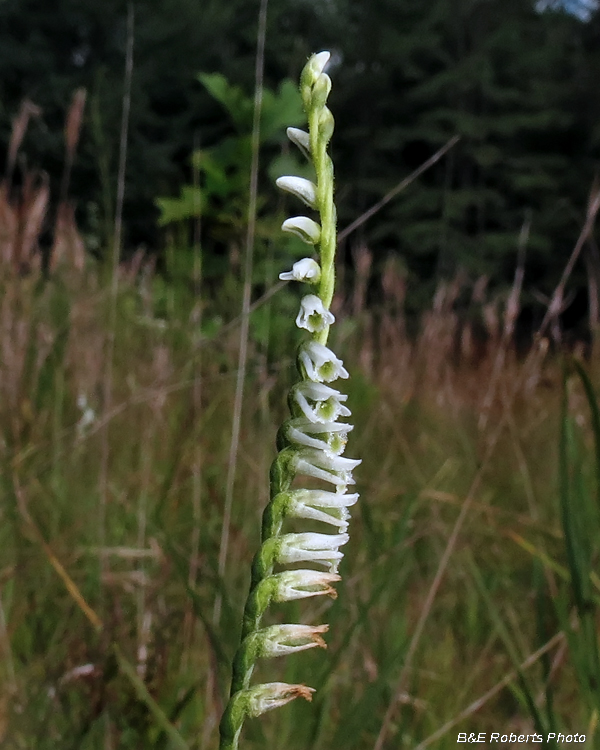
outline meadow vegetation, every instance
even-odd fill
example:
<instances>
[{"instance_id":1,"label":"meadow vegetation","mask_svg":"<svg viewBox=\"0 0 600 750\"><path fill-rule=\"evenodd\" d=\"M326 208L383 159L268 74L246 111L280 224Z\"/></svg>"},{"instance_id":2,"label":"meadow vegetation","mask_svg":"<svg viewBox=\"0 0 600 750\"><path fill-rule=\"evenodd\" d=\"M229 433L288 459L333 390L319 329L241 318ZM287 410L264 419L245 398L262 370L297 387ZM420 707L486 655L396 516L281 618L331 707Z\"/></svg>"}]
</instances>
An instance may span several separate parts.
<instances>
[{"instance_id":1,"label":"meadow vegetation","mask_svg":"<svg viewBox=\"0 0 600 750\"><path fill-rule=\"evenodd\" d=\"M222 579L217 569L239 326L234 314L214 333L196 323L213 318L219 301L189 294L189 306L156 305L151 267L122 266L115 299L101 267L64 267L46 280L36 273L22 276L5 263L2 270L0 349L2 496L0 535L0 735L5 748L214 747L244 600L250 559L256 547L276 429L285 415L285 392L293 380L293 361L277 351L282 342L251 340L227 569ZM541 338L522 354L502 335L503 307L483 302L477 288L470 322L452 312L461 284L441 286L417 336L409 339L403 314L405 279L393 263L385 267L379 305L364 307L370 257L364 247L357 256L362 273L340 290L333 307L343 322L333 334L333 344L353 373L348 386L356 427L351 440L353 453L364 458L356 477L362 498L355 510L338 602L303 606L302 621L320 621L325 607L331 627L328 653L287 658L285 665L260 665L260 677L310 682L317 690L312 706L293 705L246 726L246 747L372 748L382 732L378 747L455 747L457 731L534 731L537 724L593 734L598 710L597 693L581 681L567 633L569 621L576 641L578 630L559 502L559 461L563 356ZM578 498L590 496L589 530L596 521L592 419L581 381L570 377L567 386L571 460L579 477ZM116 308L111 404L104 405L104 356L112 305ZM288 316L288 289L269 299L269 316ZM108 462L104 512L98 483L104 454ZM218 624L212 617L216 597L224 603ZM598 578L593 575L590 600L595 608ZM291 602L285 613L298 619L301 609ZM589 366L598 375L596 352L591 351ZM597 540L592 539L591 562L596 564Z\"/></svg>"},{"instance_id":2,"label":"meadow vegetation","mask_svg":"<svg viewBox=\"0 0 600 750\"><path fill-rule=\"evenodd\" d=\"M300 338L293 325L301 293L275 279L299 257L299 246L279 240L286 207L257 192L254 273L244 276L241 258L250 188L252 98L220 73L200 75L201 84L228 117L226 134L194 152L190 184L156 202L164 231L164 250L120 255L125 156L115 184L111 183L93 247L80 233L69 182L85 108L85 91L75 92L65 127L66 153L60 186L17 158L37 106L26 100L13 123L0 193L0 746L8 750L215 749L256 548L278 428L288 415L286 396L296 379L294 353ZM309 684L316 689L311 706L299 701L244 726L244 748L298 750L446 750L457 745L458 733L584 733L589 747L600 747L600 657L598 649L600 522L600 443L597 249L593 236L600 195L594 183L579 237L575 219L585 213L580 200L556 242L564 249L567 230L574 250L563 274L559 252L536 300L538 326L523 326L524 297L531 308L535 288L523 284L527 243L541 248L522 200L503 224L495 260L513 258L499 277L477 262L476 243L490 233L484 217L466 246L454 232L454 197L464 208L484 184L465 173L452 201L432 204L430 193L447 195L464 155L436 161L435 189L407 178L427 213L417 221L388 199L377 249L377 217L364 233L340 232L338 282L331 308L338 321L328 342L353 376L343 384L354 419L348 454L363 459L355 474L360 500L354 510L336 601L285 602L269 622L330 623L327 652L296 655L257 668L257 680ZM301 169L285 147L275 155L284 125L300 124L302 116L297 93L288 80L275 89L265 87L261 146L271 158L268 179ZM587 287L589 333L583 342L562 335L574 276L577 291ZM429 134L427 156L440 147L473 150L465 117ZM248 337L241 410L235 415L240 343ZM388 243L403 231L414 267ZM359 158L359 127L340 150ZM234 477L231 517L225 512L228 476ZM446 268L442 250L463 247ZM232 452L235 417L240 419L239 446ZM431 95L436 97L445 76L438 69ZM569 34L573 24L558 14L555 22ZM130 11L128 61L133 45L133 15ZM550 216L542 256L550 254ZM249 327L239 315L250 304ZM530 7L525 20L539 24ZM503 162L500 146L491 161Z\"/></svg>"}]
</instances>

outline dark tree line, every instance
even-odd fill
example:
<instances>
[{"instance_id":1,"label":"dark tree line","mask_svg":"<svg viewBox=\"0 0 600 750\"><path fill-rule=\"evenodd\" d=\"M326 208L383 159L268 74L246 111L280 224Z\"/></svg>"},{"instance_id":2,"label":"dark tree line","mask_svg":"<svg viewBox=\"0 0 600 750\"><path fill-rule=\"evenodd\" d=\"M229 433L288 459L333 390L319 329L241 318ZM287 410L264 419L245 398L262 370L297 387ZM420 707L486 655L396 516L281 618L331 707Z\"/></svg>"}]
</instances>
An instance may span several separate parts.
<instances>
[{"instance_id":1,"label":"dark tree line","mask_svg":"<svg viewBox=\"0 0 600 750\"><path fill-rule=\"evenodd\" d=\"M265 84L274 90L285 77L295 81L308 54L319 49L333 50L331 105L337 121L333 150L336 165L340 227L348 224L457 133L461 142L442 160L374 218L363 225L349 242L366 242L381 264L390 252L401 255L413 290L411 305L425 306L438 279L462 271L471 279L489 275L491 287L501 289L511 282L517 255L517 236L527 216L532 221L526 256L526 290L530 300L550 293L564 267L584 220L588 196L600 162L600 11L585 22L554 7L539 13L534 0L332 0L270 0ZM155 199L177 194L183 184L192 182L190 156L194 143L210 148L234 132L230 115L197 79L199 72L217 72L252 95L257 4L240 0L138 0L135 4L135 53L125 214L127 249L143 243L153 251L164 246ZM31 126L22 150L29 164L43 167L57 183L63 164L62 126L72 92L81 85L88 89L88 108L70 193L77 197L80 225L105 240L112 222L122 95L127 3L121 0L5 0L0 3L0 138L6 150L13 116L25 96L44 110ZM210 214L203 227L205 252L219 254L226 239L212 236ZM591 263L579 263L572 284L584 300ZM266 211L278 201L265 168L261 183ZM281 141L264 145L265 165L286 147ZM592 240L584 250L592 261L598 255Z\"/></svg>"}]
</instances>

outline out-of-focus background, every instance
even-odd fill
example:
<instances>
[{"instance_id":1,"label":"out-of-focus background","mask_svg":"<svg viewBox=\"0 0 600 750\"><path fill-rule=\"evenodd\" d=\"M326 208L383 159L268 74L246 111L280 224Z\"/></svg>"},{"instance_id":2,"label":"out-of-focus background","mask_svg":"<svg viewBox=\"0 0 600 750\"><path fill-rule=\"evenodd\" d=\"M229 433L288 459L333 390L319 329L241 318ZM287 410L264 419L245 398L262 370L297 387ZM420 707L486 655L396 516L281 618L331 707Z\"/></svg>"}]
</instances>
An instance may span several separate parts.
<instances>
[{"instance_id":1,"label":"out-of-focus background","mask_svg":"<svg viewBox=\"0 0 600 750\"><path fill-rule=\"evenodd\" d=\"M299 208L273 186L278 175L311 173L284 135L286 127L305 125L296 81L310 53L329 49L335 131L332 142L340 239L332 346L352 373L346 386L355 424L347 454L364 459L356 474L360 493L336 602L280 606L271 619L330 623L329 650L258 667L257 678L304 682L318 688L312 706L294 705L246 725L245 747L331 750L454 747L459 733L585 733L594 748L600 709L596 605L598 600L597 410L600 254L593 227L600 204L600 9L595 2L512 0L270 0L267 7L256 221L251 272L246 261L259 3L246 0L1 0L0 5L0 592L0 746L12 749L214 748L259 528L277 427L286 416L285 395L293 381L299 289L276 281L306 249L280 232L281 222ZM241 321L245 284L252 304L247 335ZM239 367L245 368L241 406L234 410ZM247 337L247 358L240 366L240 337Z\"/></svg>"}]
</instances>

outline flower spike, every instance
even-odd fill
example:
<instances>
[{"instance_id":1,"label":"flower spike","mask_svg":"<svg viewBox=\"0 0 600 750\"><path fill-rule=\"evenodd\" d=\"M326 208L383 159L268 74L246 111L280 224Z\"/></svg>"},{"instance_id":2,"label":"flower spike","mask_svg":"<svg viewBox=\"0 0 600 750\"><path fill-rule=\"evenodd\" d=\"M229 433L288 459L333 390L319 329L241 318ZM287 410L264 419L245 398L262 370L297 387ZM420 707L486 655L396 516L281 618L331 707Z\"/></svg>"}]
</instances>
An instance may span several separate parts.
<instances>
[{"instance_id":1,"label":"flower spike","mask_svg":"<svg viewBox=\"0 0 600 750\"><path fill-rule=\"evenodd\" d=\"M316 182L297 176L279 177L277 187L294 195L319 214L315 220L303 215L286 219L281 230L294 234L313 247L317 258L303 258L278 277L284 281L299 281L313 285L313 293L302 297L296 325L309 333L299 347L297 358L299 379L287 395L290 414L277 433L277 455L270 468L270 498L262 517L261 544L252 561L250 592L244 610L240 645L234 658L231 696L220 724L221 750L237 750L244 718L257 716L300 697L310 701L314 689L301 685L280 683L250 684L257 659L282 656L317 647L326 648L323 636L329 626L292 624L262 626L262 621L270 605L317 596L337 597L334 585L341 580L337 570L343 558L342 548L349 540L350 508L358 501L358 494L346 491L354 484L353 471L362 461L343 456L352 425L338 421L351 415L346 396L327 384L350 377L342 362L328 346L329 328L336 321L330 309L335 285L336 211L333 199L333 165L327 150L334 128L334 117L326 105L332 82L325 70L331 54L322 51L309 59L301 75L300 90L308 121L308 131L288 127L287 136L315 166ZM287 532L285 526L293 519L319 524L320 531ZM312 488L296 487L304 476L311 479Z\"/></svg>"}]
</instances>

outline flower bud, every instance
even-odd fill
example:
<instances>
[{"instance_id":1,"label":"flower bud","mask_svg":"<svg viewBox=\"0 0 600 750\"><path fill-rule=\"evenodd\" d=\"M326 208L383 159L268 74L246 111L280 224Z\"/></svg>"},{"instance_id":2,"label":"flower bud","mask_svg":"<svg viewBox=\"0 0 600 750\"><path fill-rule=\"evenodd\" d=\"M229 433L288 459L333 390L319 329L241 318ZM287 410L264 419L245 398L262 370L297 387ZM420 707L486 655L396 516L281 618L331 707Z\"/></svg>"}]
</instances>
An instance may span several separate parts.
<instances>
[{"instance_id":1,"label":"flower bud","mask_svg":"<svg viewBox=\"0 0 600 750\"><path fill-rule=\"evenodd\" d=\"M330 109L326 106L324 106L319 114L319 118L318 122L319 126L319 137L323 139L327 143L331 140L334 130L334 118Z\"/></svg>"},{"instance_id":2,"label":"flower bud","mask_svg":"<svg viewBox=\"0 0 600 750\"><path fill-rule=\"evenodd\" d=\"M312 89L311 96L311 107L320 109L325 106L328 97L331 90L332 84L330 77L323 72L318 78Z\"/></svg>"},{"instance_id":3,"label":"flower bud","mask_svg":"<svg viewBox=\"0 0 600 750\"><path fill-rule=\"evenodd\" d=\"M288 127L286 132L289 140L297 146L307 159L311 160L310 145L310 137L308 132L294 127Z\"/></svg>"},{"instance_id":4,"label":"flower bud","mask_svg":"<svg viewBox=\"0 0 600 750\"><path fill-rule=\"evenodd\" d=\"M279 279L287 281L295 280L311 284L316 284L320 281L321 271L319 264L314 260L309 258L305 258L294 263L291 271L286 272L279 274Z\"/></svg>"},{"instance_id":5,"label":"flower bud","mask_svg":"<svg viewBox=\"0 0 600 750\"><path fill-rule=\"evenodd\" d=\"M276 181L276 185L281 189L294 195L304 202L309 208L317 209L317 186L311 181L307 179L295 176L281 176Z\"/></svg>"},{"instance_id":6,"label":"flower bud","mask_svg":"<svg viewBox=\"0 0 600 750\"><path fill-rule=\"evenodd\" d=\"M282 225L282 230L294 234L308 244L315 245L320 242L321 228L315 221L307 217L299 216L297 217L292 217L284 221Z\"/></svg>"},{"instance_id":7,"label":"flower bud","mask_svg":"<svg viewBox=\"0 0 600 750\"><path fill-rule=\"evenodd\" d=\"M330 57L330 52L324 51L310 57L301 74L300 83L300 90L304 106L307 111L312 105L312 96L313 88L320 77Z\"/></svg>"}]
</instances>

